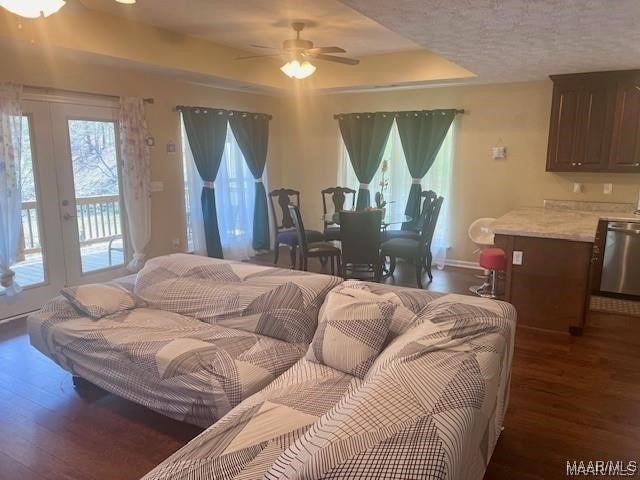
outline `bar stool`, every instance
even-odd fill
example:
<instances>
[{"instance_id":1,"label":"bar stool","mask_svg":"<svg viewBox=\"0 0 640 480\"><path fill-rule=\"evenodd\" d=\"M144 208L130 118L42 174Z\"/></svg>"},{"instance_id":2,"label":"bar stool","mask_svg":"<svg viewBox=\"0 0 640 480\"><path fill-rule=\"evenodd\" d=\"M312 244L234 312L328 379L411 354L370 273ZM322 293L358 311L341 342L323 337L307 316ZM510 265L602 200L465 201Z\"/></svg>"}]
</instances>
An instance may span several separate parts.
<instances>
[{"instance_id":1,"label":"bar stool","mask_svg":"<svg viewBox=\"0 0 640 480\"><path fill-rule=\"evenodd\" d=\"M481 297L493 299L497 297L497 285L498 273L506 270L506 256L505 251L499 248L488 248L480 251L479 263L481 267L489 272L482 286L470 287L471 292Z\"/></svg>"}]
</instances>

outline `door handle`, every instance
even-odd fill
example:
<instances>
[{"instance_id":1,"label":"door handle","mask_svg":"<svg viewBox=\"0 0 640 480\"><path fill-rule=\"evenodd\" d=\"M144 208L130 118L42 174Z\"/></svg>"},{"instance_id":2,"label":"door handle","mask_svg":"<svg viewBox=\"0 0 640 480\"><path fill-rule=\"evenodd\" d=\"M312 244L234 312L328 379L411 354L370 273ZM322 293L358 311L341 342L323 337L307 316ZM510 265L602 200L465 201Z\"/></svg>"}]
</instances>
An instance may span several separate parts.
<instances>
[{"instance_id":1,"label":"door handle","mask_svg":"<svg viewBox=\"0 0 640 480\"><path fill-rule=\"evenodd\" d=\"M63 214L63 219L66 220L70 220L77 217L76 216L68 213L64 213L66 214Z\"/></svg>"}]
</instances>

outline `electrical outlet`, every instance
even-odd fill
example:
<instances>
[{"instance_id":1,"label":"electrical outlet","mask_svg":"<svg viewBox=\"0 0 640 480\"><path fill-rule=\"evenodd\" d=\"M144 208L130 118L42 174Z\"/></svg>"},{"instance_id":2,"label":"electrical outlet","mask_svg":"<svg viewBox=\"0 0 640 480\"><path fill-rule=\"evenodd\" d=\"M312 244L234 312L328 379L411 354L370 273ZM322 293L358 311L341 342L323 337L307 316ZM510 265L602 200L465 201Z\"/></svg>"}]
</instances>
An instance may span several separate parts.
<instances>
[{"instance_id":1,"label":"electrical outlet","mask_svg":"<svg viewBox=\"0 0 640 480\"><path fill-rule=\"evenodd\" d=\"M173 251L179 251L181 244L181 240L176 238L172 240L171 245Z\"/></svg>"},{"instance_id":2,"label":"electrical outlet","mask_svg":"<svg viewBox=\"0 0 640 480\"><path fill-rule=\"evenodd\" d=\"M513 256L512 261L513 265L522 265L523 263L523 252L521 251L513 251Z\"/></svg>"},{"instance_id":3,"label":"electrical outlet","mask_svg":"<svg viewBox=\"0 0 640 480\"><path fill-rule=\"evenodd\" d=\"M613 189L613 185L610 183L606 183L604 184L603 193L608 195L612 194Z\"/></svg>"},{"instance_id":4,"label":"electrical outlet","mask_svg":"<svg viewBox=\"0 0 640 480\"><path fill-rule=\"evenodd\" d=\"M584 187L582 183L574 183L573 186L573 192L576 193L582 193L584 189Z\"/></svg>"}]
</instances>

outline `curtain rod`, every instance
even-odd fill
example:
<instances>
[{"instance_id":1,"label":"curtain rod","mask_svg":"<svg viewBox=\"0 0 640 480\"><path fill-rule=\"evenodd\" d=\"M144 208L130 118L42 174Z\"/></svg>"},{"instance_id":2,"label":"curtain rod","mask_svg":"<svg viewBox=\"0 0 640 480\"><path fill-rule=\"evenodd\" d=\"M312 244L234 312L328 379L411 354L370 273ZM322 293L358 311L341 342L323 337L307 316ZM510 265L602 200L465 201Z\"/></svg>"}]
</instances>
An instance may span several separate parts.
<instances>
[{"instance_id":1,"label":"curtain rod","mask_svg":"<svg viewBox=\"0 0 640 480\"><path fill-rule=\"evenodd\" d=\"M83 95L113 99L119 99L120 97L116 95L105 94L82 91L49 87L38 86L34 85L23 85L23 88L34 90L38 90L43 91L46 93L55 93ZM147 104L154 104L154 98L151 97L147 98L143 98L143 102Z\"/></svg>"},{"instance_id":2,"label":"curtain rod","mask_svg":"<svg viewBox=\"0 0 640 480\"><path fill-rule=\"evenodd\" d=\"M249 115L258 115L267 117L268 121L272 119L272 115L263 113L233 110L211 107L196 106L176 105L175 110L177 111L181 111L185 109L191 108L207 110L215 110L225 112L228 114Z\"/></svg>"},{"instance_id":3,"label":"curtain rod","mask_svg":"<svg viewBox=\"0 0 640 480\"><path fill-rule=\"evenodd\" d=\"M393 115L405 113L412 112L411 110L409 111L399 111L377 112L356 112L346 113L334 114L334 119L338 119L340 116L356 114L364 114L379 113ZM465 109L457 109L453 111L456 114L464 114L466 113ZM446 109L441 109L444 110Z\"/></svg>"}]
</instances>

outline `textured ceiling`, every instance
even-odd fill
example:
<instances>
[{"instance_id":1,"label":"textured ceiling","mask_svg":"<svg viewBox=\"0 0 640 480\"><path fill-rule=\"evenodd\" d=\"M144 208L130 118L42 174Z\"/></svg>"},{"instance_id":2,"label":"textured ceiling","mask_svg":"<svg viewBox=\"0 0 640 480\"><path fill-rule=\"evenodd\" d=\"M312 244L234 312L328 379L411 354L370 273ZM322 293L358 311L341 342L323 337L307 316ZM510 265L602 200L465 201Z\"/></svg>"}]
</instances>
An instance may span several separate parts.
<instances>
[{"instance_id":1,"label":"textured ceiling","mask_svg":"<svg viewBox=\"0 0 640 480\"><path fill-rule=\"evenodd\" d=\"M111 0L81 0L82 4L88 8L130 18L134 20L188 35L203 37L211 41L245 50L265 51L250 48L250 44L257 44L280 47L283 41L295 35L290 25L293 20L306 20L314 23L303 31L302 37L313 41L317 46L338 45L346 49L349 54L358 55L418 49L419 45L387 29L336 0L179 0L138 0L136 5L123 5Z\"/></svg>"},{"instance_id":2,"label":"textured ceiling","mask_svg":"<svg viewBox=\"0 0 640 480\"><path fill-rule=\"evenodd\" d=\"M361 0L343 0L344 3L388 28L399 33L434 52L474 72L480 81L512 81L541 79L550 74L617 69L640 68L640 0Z\"/></svg>"}]
</instances>

